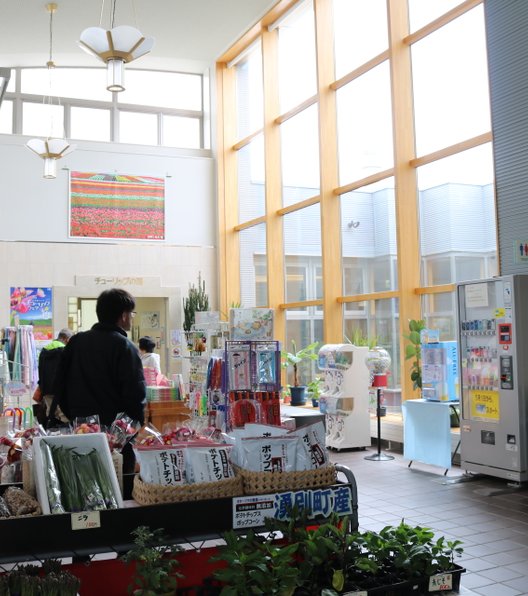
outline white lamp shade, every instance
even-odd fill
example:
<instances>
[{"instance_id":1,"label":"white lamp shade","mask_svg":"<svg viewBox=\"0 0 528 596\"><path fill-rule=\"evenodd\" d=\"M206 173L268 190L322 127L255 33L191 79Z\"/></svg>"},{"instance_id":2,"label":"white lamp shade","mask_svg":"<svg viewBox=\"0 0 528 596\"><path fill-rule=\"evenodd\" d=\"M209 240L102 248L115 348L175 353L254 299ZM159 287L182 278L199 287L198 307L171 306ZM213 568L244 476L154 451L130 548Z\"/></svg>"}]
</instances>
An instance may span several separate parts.
<instances>
[{"instance_id":1,"label":"white lamp shade","mask_svg":"<svg viewBox=\"0 0 528 596\"><path fill-rule=\"evenodd\" d=\"M76 145L70 145L65 139L45 139L35 138L30 140L26 143L26 147L44 160L44 178L56 178L56 164L57 160L70 153L76 149Z\"/></svg>"},{"instance_id":2,"label":"white lamp shade","mask_svg":"<svg viewBox=\"0 0 528 596\"><path fill-rule=\"evenodd\" d=\"M26 146L40 157L44 159L46 158L59 159L72 152L76 147L76 145L71 145L64 139L57 139L51 138L45 139L35 138L30 140L26 144Z\"/></svg>"},{"instance_id":3,"label":"white lamp shade","mask_svg":"<svg viewBox=\"0 0 528 596\"><path fill-rule=\"evenodd\" d=\"M154 38L144 38L142 34L138 29L126 25L122 25L114 28L109 31L96 27L91 27L84 30L81 34L79 42L80 47L105 62L112 59L120 59L126 63L136 59L150 52L154 44Z\"/></svg>"}]
</instances>

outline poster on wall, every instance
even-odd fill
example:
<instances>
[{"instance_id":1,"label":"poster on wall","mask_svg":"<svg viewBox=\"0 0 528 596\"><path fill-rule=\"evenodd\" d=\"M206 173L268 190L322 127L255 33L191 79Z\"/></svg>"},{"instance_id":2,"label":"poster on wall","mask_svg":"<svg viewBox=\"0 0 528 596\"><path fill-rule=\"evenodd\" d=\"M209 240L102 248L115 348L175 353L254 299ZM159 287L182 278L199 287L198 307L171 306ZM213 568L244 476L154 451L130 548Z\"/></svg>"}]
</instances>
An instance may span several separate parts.
<instances>
[{"instance_id":1,"label":"poster on wall","mask_svg":"<svg viewBox=\"0 0 528 596\"><path fill-rule=\"evenodd\" d=\"M160 313L156 311L151 311L153 312L147 311L149 312L141 312L141 328L145 330L158 329L160 328Z\"/></svg>"},{"instance_id":2,"label":"poster on wall","mask_svg":"<svg viewBox=\"0 0 528 596\"><path fill-rule=\"evenodd\" d=\"M117 174L70 171L70 202L69 217L70 237L146 240L165 240L165 186L163 178Z\"/></svg>"},{"instance_id":3,"label":"poster on wall","mask_svg":"<svg viewBox=\"0 0 528 596\"><path fill-rule=\"evenodd\" d=\"M36 341L53 339L52 311L52 288L34 287L10 287L10 323L12 326L19 325L33 325L34 329L34 338Z\"/></svg>"}]
</instances>

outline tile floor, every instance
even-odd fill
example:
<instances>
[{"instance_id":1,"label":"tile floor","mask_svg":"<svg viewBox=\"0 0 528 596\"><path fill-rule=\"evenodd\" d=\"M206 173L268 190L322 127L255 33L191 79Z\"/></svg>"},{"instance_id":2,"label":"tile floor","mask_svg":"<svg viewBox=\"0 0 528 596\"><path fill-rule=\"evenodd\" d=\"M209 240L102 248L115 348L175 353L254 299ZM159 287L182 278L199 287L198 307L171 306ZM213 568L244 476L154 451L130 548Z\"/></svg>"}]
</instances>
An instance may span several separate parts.
<instances>
[{"instance_id":1,"label":"tile floor","mask_svg":"<svg viewBox=\"0 0 528 596\"><path fill-rule=\"evenodd\" d=\"M467 570L462 576L460 594L471 595L501 596L528 595L528 487L511 487L506 481L485 476L469 477L458 467L452 467L444 477L444 469L416 462L410 467L402 455L388 450L383 451L396 457L391 461L370 461L363 458L372 450L330 451L330 460L348 466L354 473L358 489L358 513L360 530L380 530L383 526L397 524L404 518L408 524L430 527L436 535L463 541L464 554L456 561Z\"/></svg>"}]
</instances>

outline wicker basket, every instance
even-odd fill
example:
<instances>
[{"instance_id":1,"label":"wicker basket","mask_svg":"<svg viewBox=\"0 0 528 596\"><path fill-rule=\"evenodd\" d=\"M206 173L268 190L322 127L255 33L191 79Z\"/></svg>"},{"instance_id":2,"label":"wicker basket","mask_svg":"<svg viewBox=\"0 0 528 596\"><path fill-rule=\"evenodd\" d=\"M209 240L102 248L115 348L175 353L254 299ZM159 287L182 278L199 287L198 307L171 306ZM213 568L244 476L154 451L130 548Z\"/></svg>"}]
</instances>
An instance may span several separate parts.
<instances>
[{"instance_id":1,"label":"wicker basket","mask_svg":"<svg viewBox=\"0 0 528 596\"><path fill-rule=\"evenodd\" d=\"M139 475L135 475L132 495L135 501L142 505L152 505L156 504L213 499L243 495L243 490L242 477L237 474L235 477L228 479L211 482L206 482L177 486L170 486L148 483L143 482Z\"/></svg>"},{"instance_id":2,"label":"wicker basket","mask_svg":"<svg viewBox=\"0 0 528 596\"><path fill-rule=\"evenodd\" d=\"M307 489L333 485L337 482L335 465L329 464L317 469L311 470L287 472L256 472L237 467L237 472L243 479L243 489L245 495L265 494L283 491Z\"/></svg>"}]
</instances>

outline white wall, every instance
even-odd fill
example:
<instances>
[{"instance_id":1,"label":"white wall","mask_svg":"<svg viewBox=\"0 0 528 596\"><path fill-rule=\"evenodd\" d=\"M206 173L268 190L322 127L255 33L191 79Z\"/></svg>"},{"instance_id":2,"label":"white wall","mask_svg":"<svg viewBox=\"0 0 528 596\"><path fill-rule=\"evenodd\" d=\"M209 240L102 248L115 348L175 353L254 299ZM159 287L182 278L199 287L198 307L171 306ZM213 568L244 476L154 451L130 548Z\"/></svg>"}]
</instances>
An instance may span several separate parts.
<instances>
[{"instance_id":1,"label":"white wall","mask_svg":"<svg viewBox=\"0 0 528 596\"><path fill-rule=\"evenodd\" d=\"M24 147L27 137L0 134L0 327L9 324L9 287L14 286L45 286L54 288L54 327L56 331L67 324L67 296L95 297L103 288L76 278L80 276L137 276L149 278L145 287L131 287L130 291L139 297L168 297L168 328L178 328L181 324L181 297L187 294L189 283L196 283L200 271L214 309L217 298L215 164L208 151L186 151L163 148L88 142L79 142L77 150L58 162L58 173L55 181L42 178L43 161ZM68 169L137 175L167 176L165 190L166 216L166 240L153 242L73 239L68 237Z\"/></svg>"}]
</instances>

